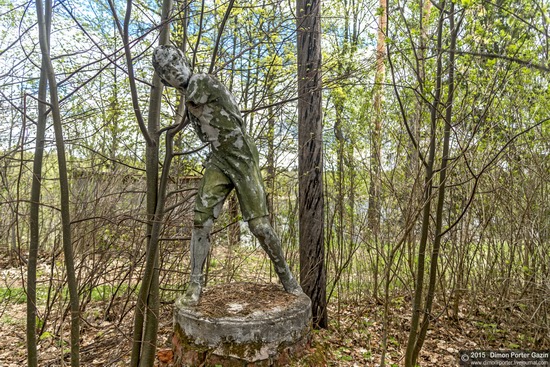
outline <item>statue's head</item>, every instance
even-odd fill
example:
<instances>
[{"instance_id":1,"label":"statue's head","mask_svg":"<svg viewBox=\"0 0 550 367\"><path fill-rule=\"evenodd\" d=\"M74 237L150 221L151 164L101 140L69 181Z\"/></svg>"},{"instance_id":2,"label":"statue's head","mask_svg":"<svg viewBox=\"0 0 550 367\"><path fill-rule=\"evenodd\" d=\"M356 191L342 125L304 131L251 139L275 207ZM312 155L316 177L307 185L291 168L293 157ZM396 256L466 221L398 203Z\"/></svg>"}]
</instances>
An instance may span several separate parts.
<instances>
[{"instance_id":1,"label":"statue's head","mask_svg":"<svg viewBox=\"0 0 550 367\"><path fill-rule=\"evenodd\" d=\"M178 89L186 89L190 78L192 74L190 64L181 50L173 46L167 45L163 45L156 48L153 53L153 65L155 70L165 85L174 87Z\"/></svg>"}]
</instances>

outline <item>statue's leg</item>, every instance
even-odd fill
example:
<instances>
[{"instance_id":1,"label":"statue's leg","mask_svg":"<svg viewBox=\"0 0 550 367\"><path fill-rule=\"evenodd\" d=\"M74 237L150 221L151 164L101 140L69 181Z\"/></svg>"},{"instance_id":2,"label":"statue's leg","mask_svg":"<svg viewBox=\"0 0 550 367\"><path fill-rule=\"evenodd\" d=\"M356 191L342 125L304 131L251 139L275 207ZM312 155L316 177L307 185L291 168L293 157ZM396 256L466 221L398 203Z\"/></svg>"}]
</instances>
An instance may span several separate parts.
<instances>
[{"instance_id":1,"label":"statue's leg","mask_svg":"<svg viewBox=\"0 0 550 367\"><path fill-rule=\"evenodd\" d=\"M190 306L197 305L204 285L204 276L203 271L210 247L210 235L214 222L218 217L227 196L233 187L228 177L219 170L213 166L209 166L206 170L200 185L195 202L194 226L192 233L190 248L191 262L191 273L189 285L183 299L183 303Z\"/></svg>"},{"instance_id":2,"label":"statue's leg","mask_svg":"<svg viewBox=\"0 0 550 367\"><path fill-rule=\"evenodd\" d=\"M285 260L281 245L280 239L276 234L271 225L267 216L251 219L248 223L250 230L259 241L262 247L266 252L273 263L276 272L285 290L289 293L299 295L303 293L301 288L289 269L288 265Z\"/></svg>"},{"instance_id":3,"label":"statue's leg","mask_svg":"<svg viewBox=\"0 0 550 367\"><path fill-rule=\"evenodd\" d=\"M212 219L201 225L195 225L192 232L190 249L191 257L191 272L189 285L185 294L184 300L184 304L189 305L195 305L198 303L204 284L204 278L203 271L210 247L210 234L213 224L213 219Z\"/></svg>"}]
</instances>

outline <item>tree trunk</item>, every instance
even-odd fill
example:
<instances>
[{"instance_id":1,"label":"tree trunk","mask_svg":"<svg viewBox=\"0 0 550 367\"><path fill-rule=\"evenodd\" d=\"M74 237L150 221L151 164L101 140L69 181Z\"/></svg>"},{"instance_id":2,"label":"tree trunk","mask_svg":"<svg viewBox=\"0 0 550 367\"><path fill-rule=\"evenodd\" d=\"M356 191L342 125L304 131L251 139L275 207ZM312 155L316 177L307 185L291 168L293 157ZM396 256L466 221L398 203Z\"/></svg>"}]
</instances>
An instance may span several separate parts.
<instances>
[{"instance_id":1,"label":"tree trunk","mask_svg":"<svg viewBox=\"0 0 550 367\"><path fill-rule=\"evenodd\" d=\"M387 17L386 13L387 5L387 0L380 0L379 5L379 25L377 33L376 69L373 99L374 114L371 133L370 160L371 171L370 172L371 177L369 189L368 214L368 222L374 241L378 242L380 227L380 209L381 181L380 173L381 155L381 130L382 122L383 82L385 78L385 43L387 23Z\"/></svg>"},{"instance_id":2,"label":"tree trunk","mask_svg":"<svg viewBox=\"0 0 550 367\"><path fill-rule=\"evenodd\" d=\"M147 214L149 221L147 228L147 236L148 240L146 262L134 318L133 345L131 361L131 367L145 367L152 366L155 358L158 326L158 318L160 302L159 297L159 265L158 242L164 207L164 193L159 195L159 132L160 110L163 87L158 76L154 73L149 102L149 110L145 137L147 142L146 151L147 193ZM172 7L172 0L163 0L161 21L167 21ZM170 33L169 23L162 27L158 45L168 44ZM131 0L128 0L128 6L126 16L126 28L130 17ZM128 48L126 50L129 69L132 61ZM165 170L169 169L171 158L167 150L166 160L168 165ZM128 42L128 28L123 33L126 45ZM138 108L137 101L134 100L134 109Z\"/></svg>"},{"instance_id":3,"label":"tree trunk","mask_svg":"<svg viewBox=\"0 0 550 367\"><path fill-rule=\"evenodd\" d=\"M48 33L50 29L47 27L45 17L45 9L41 0L36 0L36 5L39 33L40 46L49 85L50 99L57 152L61 201L60 205L62 226L64 259L67 272L67 282L69 293L71 316L71 366L76 367L80 365L79 356L79 320L80 316L79 305L79 299L76 275L74 267L74 262L71 235L70 202L70 196L65 149L57 89L56 77L50 56L49 38ZM52 6L51 1L46 1L46 13L50 15Z\"/></svg>"},{"instance_id":4,"label":"tree trunk","mask_svg":"<svg viewBox=\"0 0 550 367\"><path fill-rule=\"evenodd\" d=\"M388 18L387 9L387 0L379 0L379 15L377 35L376 62L376 69L373 101L374 115L371 134L370 159L371 164L368 209L367 215L369 226L377 251L374 274L373 298L377 300L378 296L379 280L378 282L379 259L383 250L379 240L381 215L381 168L381 136L383 92L383 84L385 77L386 40L387 22ZM384 271L385 285L384 289L385 301L384 326L382 340L382 345L381 366L385 366L385 359L387 347L388 329L388 299L390 278L389 271ZM386 268L390 269L387 263Z\"/></svg>"},{"instance_id":5,"label":"tree trunk","mask_svg":"<svg viewBox=\"0 0 550 367\"><path fill-rule=\"evenodd\" d=\"M323 186L322 127L322 115L321 104L322 100L321 81L321 72L320 14L321 0L297 0L297 51L298 73L298 119L299 131L298 135L299 151L299 207L300 249L300 279L303 290L312 300L313 325L318 328L326 328L328 323L326 304L326 276L324 248L324 209Z\"/></svg>"},{"instance_id":6,"label":"tree trunk","mask_svg":"<svg viewBox=\"0 0 550 367\"><path fill-rule=\"evenodd\" d=\"M422 216L421 235L418 253L418 263L416 275L416 280L413 303L411 323L405 357L405 367L413 367L416 365L417 352L416 348L418 340L420 317L423 312L422 305L422 297L424 289L424 276L426 261L426 251L429 233L429 229L431 218L431 209L433 178L433 169L435 157L437 131L438 111L441 99L442 69L442 42L443 32L444 12L440 11L437 33L437 51L436 85L434 99L430 108L430 120L431 125L430 130L430 140L428 158L425 169L424 196L424 204Z\"/></svg>"},{"instance_id":7,"label":"tree trunk","mask_svg":"<svg viewBox=\"0 0 550 367\"><path fill-rule=\"evenodd\" d=\"M435 287L437 276L437 269L442 233L443 207L445 199L446 185L446 178L449 156L449 148L454 88L454 66L455 54L451 52L449 58L448 91L444 130L442 160L439 172L439 188L435 222L435 237L430 262L429 282L421 328L417 340L413 356L413 362L416 362L419 353L425 339L430 320L433 301L435 294ZM451 32L450 49L455 51L456 41L456 32L454 24L454 3L451 2L450 11L450 28Z\"/></svg>"},{"instance_id":8,"label":"tree trunk","mask_svg":"<svg viewBox=\"0 0 550 367\"><path fill-rule=\"evenodd\" d=\"M429 22L432 5L430 0L422 0L420 6L420 31L418 56L416 61L418 70L417 75L419 94L416 98L413 120L410 127L411 133L411 137L409 140L408 149L411 153L408 168L408 175L413 180L411 192L413 199L411 202L416 203L422 201L422 194L420 185L421 165L421 157L420 150L416 148L420 138L420 128L423 118L426 104L422 98L425 94L424 87L425 81L426 59L426 51L428 39L427 29L429 28ZM416 230L410 230L407 241L408 257L408 265L413 281L417 280L414 271L414 260L415 255L414 246L416 242ZM411 205L404 218L405 223L413 217L416 210L416 205Z\"/></svg>"},{"instance_id":9,"label":"tree trunk","mask_svg":"<svg viewBox=\"0 0 550 367\"><path fill-rule=\"evenodd\" d=\"M43 155L45 142L45 133L47 118L47 106L45 103L47 96L47 84L46 61L43 57L42 62L38 93L38 114L36 138L36 144L33 162L33 174L31 191L30 210L30 235L27 277L27 347L28 361L27 365L30 367L38 367L38 361L36 333L36 319L37 315L36 302L36 280L37 262L39 243L40 208L42 170ZM45 21L46 35L49 43L49 36L51 28L51 7L48 3L46 7Z\"/></svg>"}]
</instances>

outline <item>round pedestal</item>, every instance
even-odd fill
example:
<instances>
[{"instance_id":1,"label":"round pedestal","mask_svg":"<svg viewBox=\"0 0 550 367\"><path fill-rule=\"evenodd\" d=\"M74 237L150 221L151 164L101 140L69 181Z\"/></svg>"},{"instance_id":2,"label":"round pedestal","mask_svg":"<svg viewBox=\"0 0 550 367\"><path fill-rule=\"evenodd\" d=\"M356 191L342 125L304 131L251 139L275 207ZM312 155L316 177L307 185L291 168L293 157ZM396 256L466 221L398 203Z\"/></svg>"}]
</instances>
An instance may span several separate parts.
<instances>
[{"instance_id":1,"label":"round pedestal","mask_svg":"<svg viewBox=\"0 0 550 367\"><path fill-rule=\"evenodd\" d=\"M176 366L283 366L287 364L291 358L299 356L309 340L311 327L311 302L307 296L296 296L286 293L281 287L271 284L231 283L205 289L198 305L194 307L186 307L178 299L174 312L174 331L173 344Z\"/></svg>"}]
</instances>

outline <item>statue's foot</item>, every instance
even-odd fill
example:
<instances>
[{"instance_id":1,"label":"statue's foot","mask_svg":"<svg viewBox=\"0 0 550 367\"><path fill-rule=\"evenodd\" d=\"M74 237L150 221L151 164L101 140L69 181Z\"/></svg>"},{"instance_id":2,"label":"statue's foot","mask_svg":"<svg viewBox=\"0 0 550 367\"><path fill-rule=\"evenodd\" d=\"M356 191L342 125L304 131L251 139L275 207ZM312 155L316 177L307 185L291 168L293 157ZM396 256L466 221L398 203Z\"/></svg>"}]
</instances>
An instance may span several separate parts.
<instances>
[{"instance_id":1,"label":"statue's foot","mask_svg":"<svg viewBox=\"0 0 550 367\"><path fill-rule=\"evenodd\" d=\"M196 306L199 302L202 290L202 285L198 282L192 282L194 281L190 282L187 290L184 295L182 299L182 302L184 306Z\"/></svg>"},{"instance_id":2,"label":"statue's foot","mask_svg":"<svg viewBox=\"0 0 550 367\"><path fill-rule=\"evenodd\" d=\"M302 289L295 278L291 276L289 276L291 277L287 280L283 282L283 286L286 292L289 293L293 294L297 296L303 295L304 293Z\"/></svg>"}]
</instances>

